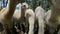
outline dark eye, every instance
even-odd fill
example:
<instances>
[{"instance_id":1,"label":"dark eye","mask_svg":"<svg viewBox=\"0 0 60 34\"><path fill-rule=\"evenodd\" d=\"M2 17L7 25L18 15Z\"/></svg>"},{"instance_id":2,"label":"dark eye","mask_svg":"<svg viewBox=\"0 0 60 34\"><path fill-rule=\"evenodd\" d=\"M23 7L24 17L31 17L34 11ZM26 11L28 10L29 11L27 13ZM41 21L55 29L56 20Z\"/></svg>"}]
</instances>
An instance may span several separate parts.
<instances>
[{"instance_id":1,"label":"dark eye","mask_svg":"<svg viewBox=\"0 0 60 34\"><path fill-rule=\"evenodd\" d=\"M0 32L4 30L3 26L4 25L0 23Z\"/></svg>"}]
</instances>

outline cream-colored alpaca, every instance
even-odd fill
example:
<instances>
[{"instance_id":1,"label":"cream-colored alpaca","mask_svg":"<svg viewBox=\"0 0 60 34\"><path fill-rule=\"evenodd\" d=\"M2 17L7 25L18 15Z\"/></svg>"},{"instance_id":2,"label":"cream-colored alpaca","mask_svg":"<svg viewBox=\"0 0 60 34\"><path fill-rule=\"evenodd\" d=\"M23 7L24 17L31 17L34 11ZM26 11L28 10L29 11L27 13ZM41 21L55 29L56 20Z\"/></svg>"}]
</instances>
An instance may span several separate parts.
<instances>
[{"instance_id":1,"label":"cream-colored alpaca","mask_svg":"<svg viewBox=\"0 0 60 34\"><path fill-rule=\"evenodd\" d=\"M39 29L38 34L44 34L44 23L46 22L44 22L45 10L40 6L38 6L35 10L36 18L38 19Z\"/></svg>"},{"instance_id":2,"label":"cream-colored alpaca","mask_svg":"<svg viewBox=\"0 0 60 34\"><path fill-rule=\"evenodd\" d=\"M19 22L21 19L18 18L21 18L22 16L21 16L21 13L26 13L24 15L25 18L27 18L29 24L30 26L29 26L29 33L28 34L33 34L33 29L34 29L34 20L35 20L35 14L32 9L27 9L28 6L27 7L24 7L24 5L26 6L26 4L23 3L22 8L21 9L23 9L20 13L15 12L14 14L15 19L17 19L18 20L19 19ZM18 14L20 14L19 16ZM27 14L29 14L27 15ZM24 10L24 11L23 10ZM17 15L17 16L16 16ZM27 24L27 23L26 24Z\"/></svg>"},{"instance_id":3,"label":"cream-colored alpaca","mask_svg":"<svg viewBox=\"0 0 60 34\"><path fill-rule=\"evenodd\" d=\"M29 25L29 33L27 34L34 34L34 30L33 32L34 29L34 25L35 19L35 14L33 10L31 9L27 9L25 13L25 17L28 19Z\"/></svg>"}]
</instances>

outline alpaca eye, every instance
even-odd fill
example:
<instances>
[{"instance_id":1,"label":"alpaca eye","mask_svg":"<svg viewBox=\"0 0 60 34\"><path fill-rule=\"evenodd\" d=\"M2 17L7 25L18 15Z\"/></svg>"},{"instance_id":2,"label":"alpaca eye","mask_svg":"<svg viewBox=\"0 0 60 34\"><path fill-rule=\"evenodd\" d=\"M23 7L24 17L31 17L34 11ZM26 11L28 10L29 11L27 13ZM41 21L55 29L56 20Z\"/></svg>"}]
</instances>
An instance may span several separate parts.
<instances>
[{"instance_id":1,"label":"alpaca eye","mask_svg":"<svg viewBox=\"0 0 60 34\"><path fill-rule=\"evenodd\" d=\"M0 23L0 32L4 30L3 26L4 25Z\"/></svg>"}]
</instances>

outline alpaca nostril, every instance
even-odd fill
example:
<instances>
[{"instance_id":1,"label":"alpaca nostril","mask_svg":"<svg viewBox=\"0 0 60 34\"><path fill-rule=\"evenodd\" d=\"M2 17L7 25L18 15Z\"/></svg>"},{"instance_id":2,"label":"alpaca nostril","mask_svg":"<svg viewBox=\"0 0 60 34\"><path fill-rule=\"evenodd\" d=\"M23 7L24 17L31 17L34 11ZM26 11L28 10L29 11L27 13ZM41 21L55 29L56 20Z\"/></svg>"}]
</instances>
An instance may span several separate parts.
<instances>
[{"instance_id":1,"label":"alpaca nostril","mask_svg":"<svg viewBox=\"0 0 60 34\"><path fill-rule=\"evenodd\" d=\"M4 30L3 26L4 25L0 23L0 32Z\"/></svg>"}]
</instances>

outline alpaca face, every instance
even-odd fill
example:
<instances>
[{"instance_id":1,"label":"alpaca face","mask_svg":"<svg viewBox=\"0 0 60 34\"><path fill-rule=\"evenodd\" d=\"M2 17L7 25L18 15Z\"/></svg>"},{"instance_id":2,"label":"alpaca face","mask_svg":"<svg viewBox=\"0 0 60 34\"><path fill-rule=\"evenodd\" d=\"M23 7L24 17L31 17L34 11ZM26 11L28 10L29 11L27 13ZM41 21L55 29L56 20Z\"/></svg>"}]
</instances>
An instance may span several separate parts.
<instances>
[{"instance_id":1,"label":"alpaca face","mask_svg":"<svg viewBox=\"0 0 60 34\"><path fill-rule=\"evenodd\" d=\"M24 7L28 8L28 5L25 1L23 4L22 2L22 7Z\"/></svg>"}]
</instances>

